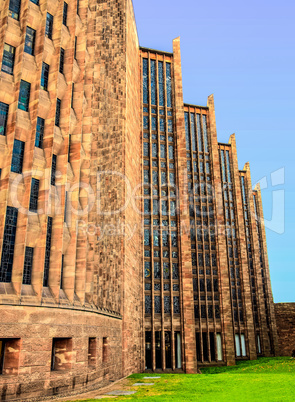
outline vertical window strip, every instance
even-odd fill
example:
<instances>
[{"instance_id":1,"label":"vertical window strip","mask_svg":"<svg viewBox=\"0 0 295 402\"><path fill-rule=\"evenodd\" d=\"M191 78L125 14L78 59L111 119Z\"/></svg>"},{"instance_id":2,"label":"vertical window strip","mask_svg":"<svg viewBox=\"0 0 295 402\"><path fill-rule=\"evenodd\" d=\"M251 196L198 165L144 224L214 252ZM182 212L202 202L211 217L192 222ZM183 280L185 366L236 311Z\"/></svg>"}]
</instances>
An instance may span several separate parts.
<instances>
[{"instance_id":1,"label":"vertical window strip","mask_svg":"<svg viewBox=\"0 0 295 402\"><path fill-rule=\"evenodd\" d=\"M195 115L194 113L190 113L191 127L191 131L192 147L192 151L196 152L196 141L195 124Z\"/></svg>"},{"instance_id":2,"label":"vertical window strip","mask_svg":"<svg viewBox=\"0 0 295 402\"><path fill-rule=\"evenodd\" d=\"M35 146L39 148L42 148L43 144L44 130L45 121L43 118L37 117L36 134L35 142Z\"/></svg>"},{"instance_id":3,"label":"vertical window strip","mask_svg":"<svg viewBox=\"0 0 295 402\"><path fill-rule=\"evenodd\" d=\"M229 151L227 150L226 150L226 161L227 169L228 183L231 183L232 182L231 167L229 155Z\"/></svg>"},{"instance_id":4,"label":"vertical window strip","mask_svg":"<svg viewBox=\"0 0 295 402\"><path fill-rule=\"evenodd\" d=\"M159 96L159 105L163 107L164 105L164 74L163 63L164 62L160 61L158 63L158 78Z\"/></svg>"},{"instance_id":5,"label":"vertical window strip","mask_svg":"<svg viewBox=\"0 0 295 402\"><path fill-rule=\"evenodd\" d=\"M46 22L45 32L45 36L52 40L53 24L53 16L49 13L47 13Z\"/></svg>"},{"instance_id":6,"label":"vertical window strip","mask_svg":"<svg viewBox=\"0 0 295 402\"><path fill-rule=\"evenodd\" d=\"M144 58L143 61L143 102L144 104L148 104L149 93L148 88L148 59Z\"/></svg>"},{"instance_id":7,"label":"vertical window strip","mask_svg":"<svg viewBox=\"0 0 295 402\"><path fill-rule=\"evenodd\" d=\"M207 125L207 119L206 115L204 115L202 116L203 130L204 148L204 150L207 154L209 152L208 143Z\"/></svg>"},{"instance_id":8,"label":"vertical window strip","mask_svg":"<svg viewBox=\"0 0 295 402\"><path fill-rule=\"evenodd\" d=\"M51 185L55 186L56 178L56 169L57 157L54 153L52 156L52 163L51 180Z\"/></svg>"},{"instance_id":9,"label":"vertical window strip","mask_svg":"<svg viewBox=\"0 0 295 402\"><path fill-rule=\"evenodd\" d=\"M62 75L64 72L64 50L62 47L60 50L60 58L59 71Z\"/></svg>"},{"instance_id":10,"label":"vertical window strip","mask_svg":"<svg viewBox=\"0 0 295 402\"><path fill-rule=\"evenodd\" d=\"M4 103L0 102L0 135L5 135L6 133L7 122L9 107L9 105Z\"/></svg>"},{"instance_id":11,"label":"vertical window strip","mask_svg":"<svg viewBox=\"0 0 295 402\"><path fill-rule=\"evenodd\" d=\"M20 84L19 99L18 104L18 108L24 111L28 112L29 108L30 93L31 85L30 83L23 80L21 80Z\"/></svg>"},{"instance_id":12,"label":"vertical window strip","mask_svg":"<svg viewBox=\"0 0 295 402\"><path fill-rule=\"evenodd\" d=\"M37 212L38 208L38 204L39 188L39 180L34 178L32 178L31 187L30 199L29 210L33 212Z\"/></svg>"},{"instance_id":13,"label":"vertical window strip","mask_svg":"<svg viewBox=\"0 0 295 402\"><path fill-rule=\"evenodd\" d=\"M41 89L42 89L46 91L48 90L48 85L49 69L49 65L43 62L42 65L41 82Z\"/></svg>"},{"instance_id":14,"label":"vertical window strip","mask_svg":"<svg viewBox=\"0 0 295 402\"><path fill-rule=\"evenodd\" d=\"M26 285L31 285L32 274L33 258L34 248L30 247L26 247L25 251L24 266L23 275L23 279L22 283Z\"/></svg>"},{"instance_id":15,"label":"vertical window strip","mask_svg":"<svg viewBox=\"0 0 295 402\"><path fill-rule=\"evenodd\" d=\"M3 56L2 65L2 71L3 71L8 74L13 75L14 62L15 54L15 47L12 46L5 43L4 46Z\"/></svg>"},{"instance_id":16,"label":"vertical window strip","mask_svg":"<svg viewBox=\"0 0 295 402\"><path fill-rule=\"evenodd\" d=\"M49 217L48 215L47 225L46 242L45 253L44 268L43 285L44 287L48 287L49 281L49 277L50 257L51 242L52 232L52 217Z\"/></svg>"},{"instance_id":17,"label":"vertical window strip","mask_svg":"<svg viewBox=\"0 0 295 402\"><path fill-rule=\"evenodd\" d=\"M171 63L166 63L166 87L167 103L167 107L171 108L172 106L172 88L171 71Z\"/></svg>"},{"instance_id":18,"label":"vertical window strip","mask_svg":"<svg viewBox=\"0 0 295 402\"><path fill-rule=\"evenodd\" d=\"M55 123L55 124L58 128L60 124L60 120L61 104L61 100L57 98L56 106Z\"/></svg>"},{"instance_id":19,"label":"vertical window strip","mask_svg":"<svg viewBox=\"0 0 295 402\"><path fill-rule=\"evenodd\" d=\"M198 150L199 152L203 152L202 138L201 123L201 118L200 114L197 114L197 127L198 143Z\"/></svg>"},{"instance_id":20,"label":"vertical window strip","mask_svg":"<svg viewBox=\"0 0 295 402\"><path fill-rule=\"evenodd\" d=\"M24 52L30 54L30 55L34 55L35 39L36 35L36 31L33 29L27 26L26 28L26 32L25 43Z\"/></svg>"},{"instance_id":21,"label":"vertical window strip","mask_svg":"<svg viewBox=\"0 0 295 402\"><path fill-rule=\"evenodd\" d=\"M190 143L189 126L189 113L187 112L185 112L185 127L186 143L186 150L189 151L190 151Z\"/></svg>"},{"instance_id":22,"label":"vertical window strip","mask_svg":"<svg viewBox=\"0 0 295 402\"><path fill-rule=\"evenodd\" d=\"M4 282L8 283L11 282L13 264L14 250L16 233L18 213L18 209L8 206L7 205L6 214L4 232L3 241L1 261L0 272L0 282Z\"/></svg>"},{"instance_id":23,"label":"vertical window strip","mask_svg":"<svg viewBox=\"0 0 295 402\"><path fill-rule=\"evenodd\" d=\"M151 103L152 105L156 105L157 104L157 100L156 81L156 61L154 60L150 60L151 81Z\"/></svg>"},{"instance_id":24,"label":"vertical window strip","mask_svg":"<svg viewBox=\"0 0 295 402\"><path fill-rule=\"evenodd\" d=\"M12 159L11 167L11 171L18 174L22 173L23 162L24 150L25 143L19 140L14 140L13 152Z\"/></svg>"},{"instance_id":25,"label":"vertical window strip","mask_svg":"<svg viewBox=\"0 0 295 402\"><path fill-rule=\"evenodd\" d=\"M68 5L65 1L64 3L63 12L63 25L67 26L67 19L68 9Z\"/></svg>"},{"instance_id":26,"label":"vertical window strip","mask_svg":"<svg viewBox=\"0 0 295 402\"><path fill-rule=\"evenodd\" d=\"M225 168L225 159L224 150L221 150L221 161L222 175L222 179L225 184L227 182Z\"/></svg>"}]
</instances>

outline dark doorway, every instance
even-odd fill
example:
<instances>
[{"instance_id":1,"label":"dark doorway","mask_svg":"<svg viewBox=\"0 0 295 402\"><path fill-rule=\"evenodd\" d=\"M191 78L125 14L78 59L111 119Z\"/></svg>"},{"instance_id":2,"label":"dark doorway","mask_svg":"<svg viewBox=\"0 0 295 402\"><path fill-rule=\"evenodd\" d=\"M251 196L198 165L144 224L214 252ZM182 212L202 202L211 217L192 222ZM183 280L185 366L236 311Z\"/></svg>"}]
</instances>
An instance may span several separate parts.
<instances>
[{"instance_id":1,"label":"dark doorway","mask_svg":"<svg viewBox=\"0 0 295 402\"><path fill-rule=\"evenodd\" d=\"M210 333L210 349L211 357L211 361L215 361L216 360L215 345L215 334L211 332Z\"/></svg>"},{"instance_id":2,"label":"dark doorway","mask_svg":"<svg viewBox=\"0 0 295 402\"><path fill-rule=\"evenodd\" d=\"M208 361L208 348L207 333L203 332L205 333L202 333L203 343L203 359L204 361Z\"/></svg>"},{"instance_id":3,"label":"dark doorway","mask_svg":"<svg viewBox=\"0 0 295 402\"><path fill-rule=\"evenodd\" d=\"M165 351L166 365L166 369L171 369L172 367L171 350L171 332L165 332Z\"/></svg>"},{"instance_id":4,"label":"dark doorway","mask_svg":"<svg viewBox=\"0 0 295 402\"><path fill-rule=\"evenodd\" d=\"M145 334L145 343L146 365L146 369L152 369L152 334L150 331L146 331Z\"/></svg>"},{"instance_id":5,"label":"dark doorway","mask_svg":"<svg viewBox=\"0 0 295 402\"><path fill-rule=\"evenodd\" d=\"M196 333L196 347L197 361L201 361L201 348L200 337L200 333Z\"/></svg>"}]
</instances>

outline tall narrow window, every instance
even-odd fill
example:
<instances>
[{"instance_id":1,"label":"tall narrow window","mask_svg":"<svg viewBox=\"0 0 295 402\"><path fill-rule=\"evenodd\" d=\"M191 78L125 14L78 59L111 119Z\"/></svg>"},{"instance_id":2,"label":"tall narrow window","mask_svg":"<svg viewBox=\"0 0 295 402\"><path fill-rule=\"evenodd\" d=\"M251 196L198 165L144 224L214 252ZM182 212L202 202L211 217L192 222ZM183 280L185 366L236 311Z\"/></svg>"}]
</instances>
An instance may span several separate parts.
<instances>
[{"instance_id":1,"label":"tall narrow window","mask_svg":"<svg viewBox=\"0 0 295 402\"><path fill-rule=\"evenodd\" d=\"M62 75L64 72L64 50L62 47L60 50L60 58L59 71Z\"/></svg>"},{"instance_id":2,"label":"tall narrow window","mask_svg":"<svg viewBox=\"0 0 295 402\"><path fill-rule=\"evenodd\" d=\"M33 212L37 212L38 206L39 187L39 180L34 178L32 178L31 188L30 199L29 210Z\"/></svg>"},{"instance_id":3,"label":"tall narrow window","mask_svg":"<svg viewBox=\"0 0 295 402\"><path fill-rule=\"evenodd\" d=\"M11 171L17 173L22 173L23 159L24 153L24 149L25 143L19 140L14 140L13 153L12 158Z\"/></svg>"},{"instance_id":4,"label":"tall narrow window","mask_svg":"<svg viewBox=\"0 0 295 402\"><path fill-rule=\"evenodd\" d=\"M56 169L56 165L57 157L54 153L52 156L52 164L51 181L51 185L53 185L54 187L55 183Z\"/></svg>"},{"instance_id":5,"label":"tall narrow window","mask_svg":"<svg viewBox=\"0 0 295 402\"><path fill-rule=\"evenodd\" d=\"M47 13L46 22L45 32L45 36L52 40L53 24L53 16L49 13Z\"/></svg>"},{"instance_id":6,"label":"tall narrow window","mask_svg":"<svg viewBox=\"0 0 295 402\"><path fill-rule=\"evenodd\" d=\"M77 13L79 16L79 0L77 0Z\"/></svg>"},{"instance_id":7,"label":"tall narrow window","mask_svg":"<svg viewBox=\"0 0 295 402\"><path fill-rule=\"evenodd\" d=\"M65 1L64 3L63 12L63 25L67 26L65 25L67 25L67 17L68 9L68 5Z\"/></svg>"},{"instance_id":8,"label":"tall narrow window","mask_svg":"<svg viewBox=\"0 0 295 402\"><path fill-rule=\"evenodd\" d=\"M222 345L221 333L217 333L216 336L216 343L217 355L217 359L218 361L222 361L223 360Z\"/></svg>"},{"instance_id":9,"label":"tall narrow window","mask_svg":"<svg viewBox=\"0 0 295 402\"><path fill-rule=\"evenodd\" d=\"M44 132L44 128L45 120L39 117L37 117L36 134L35 142L35 146L39 148L42 148L43 142Z\"/></svg>"},{"instance_id":10,"label":"tall narrow window","mask_svg":"<svg viewBox=\"0 0 295 402\"><path fill-rule=\"evenodd\" d=\"M60 285L60 289L63 289L63 280L64 264L64 255L62 254L61 269Z\"/></svg>"},{"instance_id":11,"label":"tall narrow window","mask_svg":"<svg viewBox=\"0 0 295 402\"><path fill-rule=\"evenodd\" d=\"M19 20L21 4L21 0L10 0L9 7L9 16L14 19L17 20Z\"/></svg>"},{"instance_id":12,"label":"tall narrow window","mask_svg":"<svg viewBox=\"0 0 295 402\"><path fill-rule=\"evenodd\" d=\"M25 43L24 52L25 52L31 55L34 55L35 40L36 36L36 31L33 29L27 26L26 28L26 32Z\"/></svg>"},{"instance_id":13,"label":"tall narrow window","mask_svg":"<svg viewBox=\"0 0 295 402\"><path fill-rule=\"evenodd\" d=\"M48 217L47 224L46 242L45 253L44 269L43 284L44 287L48 287L49 279L49 275L50 255L51 244L52 226L52 217Z\"/></svg>"},{"instance_id":14,"label":"tall narrow window","mask_svg":"<svg viewBox=\"0 0 295 402\"><path fill-rule=\"evenodd\" d=\"M15 47L12 46L5 43L4 46L3 56L2 67L2 71L6 72L8 74L13 75L14 62L15 54Z\"/></svg>"},{"instance_id":15,"label":"tall narrow window","mask_svg":"<svg viewBox=\"0 0 295 402\"><path fill-rule=\"evenodd\" d=\"M11 282L14 252L15 241L17 222L18 213L17 209L9 206L7 206L5 223L3 241L2 253L0 271L0 282Z\"/></svg>"},{"instance_id":16,"label":"tall narrow window","mask_svg":"<svg viewBox=\"0 0 295 402\"><path fill-rule=\"evenodd\" d=\"M31 283L32 270L33 260L33 255L34 249L31 247L26 247L25 254L24 264L23 279L22 283L28 285L32 284Z\"/></svg>"},{"instance_id":17,"label":"tall narrow window","mask_svg":"<svg viewBox=\"0 0 295 402\"><path fill-rule=\"evenodd\" d=\"M71 108L73 108L74 94L74 83L72 83L72 88L71 103Z\"/></svg>"},{"instance_id":18,"label":"tall narrow window","mask_svg":"<svg viewBox=\"0 0 295 402\"><path fill-rule=\"evenodd\" d=\"M45 90L46 92L48 89L48 85L49 69L49 65L43 62L42 66L41 81L41 89Z\"/></svg>"},{"instance_id":19,"label":"tall narrow window","mask_svg":"<svg viewBox=\"0 0 295 402\"><path fill-rule=\"evenodd\" d=\"M30 91L31 85L31 84L25 81L21 80L20 85L19 100L18 104L18 108L27 112L28 112L29 108Z\"/></svg>"},{"instance_id":20,"label":"tall narrow window","mask_svg":"<svg viewBox=\"0 0 295 402\"><path fill-rule=\"evenodd\" d=\"M77 36L75 36L74 52L74 58L77 59Z\"/></svg>"},{"instance_id":21,"label":"tall narrow window","mask_svg":"<svg viewBox=\"0 0 295 402\"><path fill-rule=\"evenodd\" d=\"M6 134L7 116L8 118L9 105L4 103L0 102L0 135L4 135Z\"/></svg>"},{"instance_id":22,"label":"tall narrow window","mask_svg":"<svg viewBox=\"0 0 295 402\"><path fill-rule=\"evenodd\" d=\"M58 128L60 124L60 116L61 104L61 100L59 99L57 99L56 108L55 120L55 124Z\"/></svg>"}]
</instances>

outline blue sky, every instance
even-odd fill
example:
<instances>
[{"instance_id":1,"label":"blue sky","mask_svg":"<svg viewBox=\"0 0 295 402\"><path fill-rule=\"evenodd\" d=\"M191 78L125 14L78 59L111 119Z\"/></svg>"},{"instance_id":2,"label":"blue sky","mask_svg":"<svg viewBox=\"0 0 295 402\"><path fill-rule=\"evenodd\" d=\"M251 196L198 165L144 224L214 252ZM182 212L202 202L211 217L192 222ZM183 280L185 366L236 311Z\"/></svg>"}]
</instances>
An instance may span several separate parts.
<instances>
[{"instance_id":1,"label":"blue sky","mask_svg":"<svg viewBox=\"0 0 295 402\"><path fill-rule=\"evenodd\" d=\"M265 218L271 222L267 231L268 250L273 292L275 302L295 302L295 268L294 264L295 220L295 176L294 172L295 128L295 23L295 2L290 0L272 1L261 0L242 2L230 0L204 2L193 0L185 0L181 2L174 0L133 0L140 42L142 46L168 51L172 51L172 39L181 36L184 101L192 104L206 105L208 95L214 92L218 135L219 142L227 142L230 135L236 133L239 163L239 168L243 168L245 162L250 161L253 183L262 180L262 187L269 186L262 191ZM281 179L272 182L279 185L271 186L271 174L284 167L284 184L280 183Z\"/></svg>"}]
</instances>

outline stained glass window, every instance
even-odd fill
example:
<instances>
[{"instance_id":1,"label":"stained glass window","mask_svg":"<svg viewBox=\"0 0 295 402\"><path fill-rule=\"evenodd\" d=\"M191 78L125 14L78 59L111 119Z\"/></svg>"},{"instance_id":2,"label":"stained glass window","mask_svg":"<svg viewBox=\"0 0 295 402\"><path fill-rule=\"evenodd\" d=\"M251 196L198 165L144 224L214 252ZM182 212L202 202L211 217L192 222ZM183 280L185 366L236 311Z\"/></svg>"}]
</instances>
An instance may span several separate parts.
<instances>
[{"instance_id":1,"label":"stained glass window","mask_svg":"<svg viewBox=\"0 0 295 402\"><path fill-rule=\"evenodd\" d=\"M34 249L30 247L26 247L25 251L24 266L23 275L23 279L22 283L28 285L32 284L31 283L32 268L33 262L33 255Z\"/></svg>"},{"instance_id":2,"label":"stained glass window","mask_svg":"<svg viewBox=\"0 0 295 402\"><path fill-rule=\"evenodd\" d=\"M180 300L179 296L173 296L173 306L174 314L180 314Z\"/></svg>"},{"instance_id":3,"label":"stained glass window","mask_svg":"<svg viewBox=\"0 0 295 402\"><path fill-rule=\"evenodd\" d=\"M194 113L190 113L191 125L191 132L192 146L192 150L195 151L196 151L196 142L195 125L195 117Z\"/></svg>"},{"instance_id":4,"label":"stained glass window","mask_svg":"<svg viewBox=\"0 0 295 402\"><path fill-rule=\"evenodd\" d=\"M145 295L145 314L151 314L152 310L152 303L151 296L149 295Z\"/></svg>"},{"instance_id":5,"label":"stained glass window","mask_svg":"<svg viewBox=\"0 0 295 402\"><path fill-rule=\"evenodd\" d=\"M29 210L33 212L37 212L38 206L39 187L39 180L32 178L31 188L30 199Z\"/></svg>"},{"instance_id":6,"label":"stained glass window","mask_svg":"<svg viewBox=\"0 0 295 402\"><path fill-rule=\"evenodd\" d=\"M150 180L149 179L149 170L144 170L144 182L145 184L149 184Z\"/></svg>"},{"instance_id":7,"label":"stained glass window","mask_svg":"<svg viewBox=\"0 0 295 402\"><path fill-rule=\"evenodd\" d=\"M13 73L14 64L15 52L15 47L12 46L5 43L4 46L3 56L2 63L2 71L6 72L8 74L12 75Z\"/></svg>"},{"instance_id":8,"label":"stained glass window","mask_svg":"<svg viewBox=\"0 0 295 402\"><path fill-rule=\"evenodd\" d=\"M155 314L161 314L161 297L159 296L154 296L154 305L155 303L154 309Z\"/></svg>"},{"instance_id":9,"label":"stained glass window","mask_svg":"<svg viewBox=\"0 0 295 402\"><path fill-rule=\"evenodd\" d=\"M145 142L144 141L143 148L143 154L145 157L149 157L149 143Z\"/></svg>"},{"instance_id":10,"label":"stained glass window","mask_svg":"<svg viewBox=\"0 0 295 402\"><path fill-rule=\"evenodd\" d=\"M55 121L55 126L59 127L60 125L60 121L61 105L61 100L57 98L56 106Z\"/></svg>"},{"instance_id":11,"label":"stained glass window","mask_svg":"<svg viewBox=\"0 0 295 402\"><path fill-rule=\"evenodd\" d=\"M147 104L148 102L149 93L148 90L148 59L144 58L143 61L143 103Z\"/></svg>"},{"instance_id":12,"label":"stained glass window","mask_svg":"<svg viewBox=\"0 0 295 402\"><path fill-rule=\"evenodd\" d=\"M18 213L17 209L12 207L8 206L6 210L6 214L4 231L2 253L0 271L0 282L11 282L14 253L15 240L17 223Z\"/></svg>"},{"instance_id":13,"label":"stained glass window","mask_svg":"<svg viewBox=\"0 0 295 402\"><path fill-rule=\"evenodd\" d=\"M173 160L174 158L174 149L172 145L169 145L169 159Z\"/></svg>"},{"instance_id":14,"label":"stained glass window","mask_svg":"<svg viewBox=\"0 0 295 402\"><path fill-rule=\"evenodd\" d=\"M165 294L164 299L164 313L166 314L170 314L171 312L171 301L170 296L166 296Z\"/></svg>"},{"instance_id":15,"label":"stained glass window","mask_svg":"<svg viewBox=\"0 0 295 402\"><path fill-rule=\"evenodd\" d=\"M7 120L9 108L9 105L4 103L0 102L0 135L5 135L6 133Z\"/></svg>"},{"instance_id":16,"label":"stained glass window","mask_svg":"<svg viewBox=\"0 0 295 402\"><path fill-rule=\"evenodd\" d=\"M230 164L229 151L226 151L226 158L227 168L228 182L231 183L231 171Z\"/></svg>"},{"instance_id":17,"label":"stained glass window","mask_svg":"<svg viewBox=\"0 0 295 402\"><path fill-rule=\"evenodd\" d=\"M64 71L64 54L65 52L63 48L61 48L60 51L60 56L59 71L62 75Z\"/></svg>"},{"instance_id":18,"label":"stained glass window","mask_svg":"<svg viewBox=\"0 0 295 402\"><path fill-rule=\"evenodd\" d=\"M13 154L12 157L11 171L17 173L22 173L23 159L24 153L24 149L25 143L21 141L17 140L14 140Z\"/></svg>"},{"instance_id":19,"label":"stained glass window","mask_svg":"<svg viewBox=\"0 0 295 402\"><path fill-rule=\"evenodd\" d=\"M44 287L48 287L49 276L50 256L51 243L52 227L52 217L48 217L47 224L46 242L45 253L44 269L43 284Z\"/></svg>"},{"instance_id":20,"label":"stained glass window","mask_svg":"<svg viewBox=\"0 0 295 402\"><path fill-rule=\"evenodd\" d=\"M163 62L159 61L158 64L158 77L159 95L159 104L160 106L164 106L164 75L163 66Z\"/></svg>"},{"instance_id":21,"label":"stained glass window","mask_svg":"<svg viewBox=\"0 0 295 402\"><path fill-rule=\"evenodd\" d=\"M52 156L52 161L51 178L51 185L55 186L56 174L56 169L57 157L54 153Z\"/></svg>"},{"instance_id":22,"label":"stained glass window","mask_svg":"<svg viewBox=\"0 0 295 402\"><path fill-rule=\"evenodd\" d=\"M157 129L157 118L154 116L152 116L152 131L156 131Z\"/></svg>"},{"instance_id":23,"label":"stained glass window","mask_svg":"<svg viewBox=\"0 0 295 402\"><path fill-rule=\"evenodd\" d=\"M169 279L170 277L170 267L168 262L164 262L163 265L163 278L165 279Z\"/></svg>"},{"instance_id":24,"label":"stained glass window","mask_svg":"<svg viewBox=\"0 0 295 402\"><path fill-rule=\"evenodd\" d=\"M159 232L158 230L154 230L154 245L155 247L159 247L160 246L159 242L160 244Z\"/></svg>"},{"instance_id":25,"label":"stained glass window","mask_svg":"<svg viewBox=\"0 0 295 402\"><path fill-rule=\"evenodd\" d=\"M43 143L44 129L44 124L45 122L43 118L37 117L36 135L35 142L35 146L41 148L42 148Z\"/></svg>"},{"instance_id":26,"label":"stained glass window","mask_svg":"<svg viewBox=\"0 0 295 402\"><path fill-rule=\"evenodd\" d=\"M148 229L144 229L144 245L146 246L150 246L150 230Z\"/></svg>"},{"instance_id":27,"label":"stained glass window","mask_svg":"<svg viewBox=\"0 0 295 402\"><path fill-rule=\"evenodd\" d=\"M45 32L45 36L52 40L53 24L53 16L49 13L47 13L46 22Z\"/></svg>"},{"instance_id":28,"label":"stained glass window","mask_svg":"<svg viewBox=\"0 0 295 402\"><path fill-rule=\"evenodd\" d=\"M27 112L28 112L29 108L30 91L31 85L31 84L25 81L21 80L20 85L19 100L18 104L18 108Z\"/></svg>"},{"instance_id":29,"label":"stained glass window","mask_svg":"<svg viewBox=\"0 0 295 402\"><path fill-rule=\"evenodd\" d=\"M204 149L206 153L209 152L208 146L208 142L207 127L207 120L205 115L202 116L203 122L202 121L203 125L203 129L204 145Z\"/></svg>"},{"instance_id":30,"label":"stained glass window","mask_svg":"<svg viewBox=\"0 0 295 402\"><path fill-rule=\"evenodd\" d=\"M64 3L63 12L63 25L65 25L66 27L67 23L67 19L68 9L68 5L65 1Z\"/></svg>"},{"instance_id":31,"label":"stained glass window","mask_svg":"<svg viewBox=\"0 0 295 402\"><path fill-rule=\"evenodd\" d=\"M42 65L41 82L41 89L47 91L48 87L49 68L49 65L43 62Z\"/></svg>"},{"instance_id":32,"label":"stained glass window","mask_svg":"<svg viewBox=\"0 0 295 402\"><path fill-rule=\"evenodd\" d=\"M151 103L152 105L156 105L157 101L156 103L156 62L155 60L151 60L150 62L151 76Z\"/></svg>"},{"instance_id":33,"label":"stained glass window","mask_svg":"<svg viewBox=\"0 0 295 402\"><path fill-rule=\"evenodd\" d=\"M160 263L159 261L154 261L154 279L160 279L161 276Z\"/></svg>"},{"instance_id":34,"label":"stained glass window","mask_svg":"<svg viewBox=\"0 0 295 402\"><path fill-rule=\"evenodd\" d=\"M9 16L14 19L17 20L19 20L21 4L21 0L10 0L9 5Z\"/></svg>"},{"instance_id":35,"label":"stained glass window","mask_svg":"<svg viewBox=\"0 0 295 402\"><path fill-rule=\"evenodd\" d=\"M166 84L167 102L167 107L172 107L172 93L171 76L171 65L170 63L166 63Z\"/></svg>"},{"instance_id":36,"label":"stained glass window","mask_svg":"<svg viewBox=\"0 0 295 402\"><path fill-rule=\"evenodd\" d=\"M161 132L165 132L165 119L161 117L160 120L160 130Z\"/></svg>"},{"instance_id":37,"label":"stained glass window","mask_svg":"<svg viewBox=\"0 0 295 402\"><path fill-rule=\"evenodd\" d=\"M25 52L31 55L34 55L34 49L35 43L36 31L33 29L27 26L26 28L26 32L25 43L24 52Z\"/></svg>"},{"instance_id":38,"label":"stained glass window","mask_svg":"<svg viewBox=\"0 0 295 402\"><path fill-rule=\"evenodd\" d=\"M149 261L145 261L145 278L150 278L151 274L151 263Z\"/></svg>"},{"instance_id":39,"label":"stained glass window","mask_svg":"<svg viewBox=\"0 0 295 402\"><path fill-rule=\"evenodd\" d=\"M199 152L203 152L202 138L201 123L201 118L200 114L197 114L197 127L198 143L198 150Z\"/></svg>"}]
</instances>

